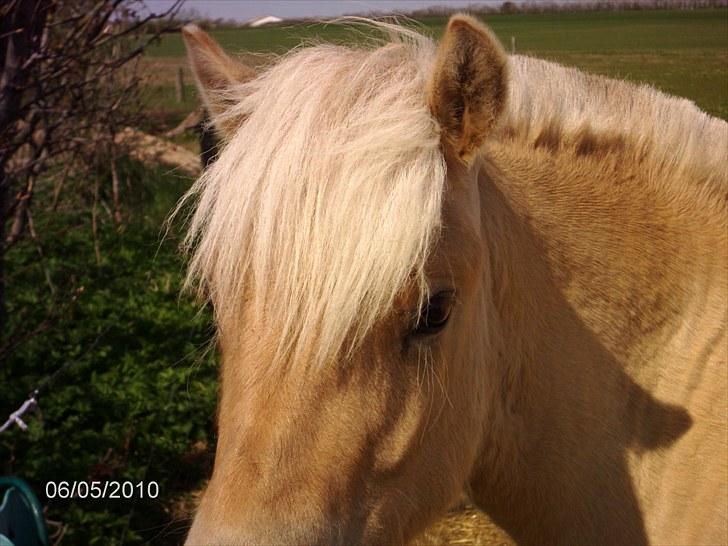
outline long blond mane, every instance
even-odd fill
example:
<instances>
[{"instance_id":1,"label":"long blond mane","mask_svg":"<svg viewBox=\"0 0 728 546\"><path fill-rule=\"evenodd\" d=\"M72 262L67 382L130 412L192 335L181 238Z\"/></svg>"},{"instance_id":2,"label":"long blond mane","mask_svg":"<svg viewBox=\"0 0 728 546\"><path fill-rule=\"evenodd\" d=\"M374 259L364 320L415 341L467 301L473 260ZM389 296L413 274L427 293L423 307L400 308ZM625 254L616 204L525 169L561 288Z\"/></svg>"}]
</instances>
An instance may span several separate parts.
<instances>
[{"instance_id":1,"label":"long blond mane","mask_svg":"<svg viewBox=\"0 0 728 546\"><path fill-rule=\"evenodd\" d=\"M725 167L728 156L728 123L703 112L691 100L667 95L648 85L640 85L590 74L539 59L515 55L509 58L510 78L508 108L502 126L525 144L553 148L575 147L578 152L587 153L620 149L620 161L628 161L645 172L658 191L687 194L709 206L723 206L728 185L728 178Z\"/></svg>"},{"instance_id":2,"label":"long blond mane","mask_svg":"<svg viewBox=\"0 0 728 546\"><path fill-rule=\"evenodd\" d=\"M332 359L345 347L351 351L393 305L396 294L411 281L424 299L428 289L423 269L430 249L439 232L446 168L440 148L439 128L428 110L426 91L436 49L432 40L405 29L393 32L392 43L372 49L323 45L295 50L251 82L230 89L228 100L235 105L224 118L246 120L224 147L216 163L197 181L185 198L196 202L185 244L192 253L187 282L213 303L220 329L239 329L244 302L252 306L263 320L281 332L276 360L305 358L319 363ZM528 145L622 145L627 138L636 162L645 160L644 168L683 176L688 169L701 172L698 191L714 204L725 194L725 151L728 147L726 124L701 112L691 101L667 96L652 88L585 74L553 63L520 56L510 56L509 98L498 139L508 132ZM716 144L705 150L706 137ZM312 347L315 354L302 354ZM674 191L696 191L682 187Z\"/></svg>"},{"instance_id":3,"label":"long blond mane","mask_svg":"<svg viewBox=\"0 0 728 546\"><path fill-rule=\"evenodd\" d=\"M230 90L236 106L226 116L247 119L223 149L216 163L200 178L187 196L198 199L186 241L193 253L188 276L212 302L220 329L235 328L246 298L263 320L281 333L277 359L297 359L305 349L316 348L305 360L321 362L334 358L346 343L350 351L392 305L395 297L406 283L414 282L423 298L427 288L423 271L427 253L438 230L446 168L439 147L439 130L428 110L425 93L427 73L434 53L433 43L408 31L396 34L394 42L373 50L324 45L294 51L253 81Z\"/></svg>"}]
</instances>

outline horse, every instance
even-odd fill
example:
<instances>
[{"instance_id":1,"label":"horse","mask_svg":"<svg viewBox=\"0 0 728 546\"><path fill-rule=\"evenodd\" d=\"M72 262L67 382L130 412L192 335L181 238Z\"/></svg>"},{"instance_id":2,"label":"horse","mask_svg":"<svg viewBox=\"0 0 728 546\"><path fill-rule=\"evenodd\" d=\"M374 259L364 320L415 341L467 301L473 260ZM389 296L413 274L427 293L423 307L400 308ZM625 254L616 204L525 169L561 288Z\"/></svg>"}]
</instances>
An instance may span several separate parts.
<instances>
[{"instance_id":1,"label":"horse","mask_svg":"<svg viewBox=\"0 0 728 546\"><path fill-rule=\"evenodd\" d=\"M404 544L444 513L463 491L520 544L725 544L728 539L726 309L728 291L727 188L728 125L688 102L646 86L609 79L530 57L506 54L492 31L469 15L454 15L438 43L410 28L373 22L389 36L378 42L352 46L321 44L293 49L262 71L240 64L195 25L182 30L199 91L223 143L216 162L194 183L179 208L187 211L188 287L212 305L221 360L218 431L214 468L187 538L188 544Z\"/></svg>"}]
</instances>

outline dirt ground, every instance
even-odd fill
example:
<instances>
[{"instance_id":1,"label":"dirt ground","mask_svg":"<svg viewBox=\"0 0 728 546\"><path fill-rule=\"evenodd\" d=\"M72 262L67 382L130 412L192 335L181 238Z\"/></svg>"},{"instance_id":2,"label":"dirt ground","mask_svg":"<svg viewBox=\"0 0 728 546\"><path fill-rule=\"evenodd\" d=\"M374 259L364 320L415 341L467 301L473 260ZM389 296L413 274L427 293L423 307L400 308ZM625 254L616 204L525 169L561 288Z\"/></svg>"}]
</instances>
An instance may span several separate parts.
<instances>
[{"instance_id":1,"label":"dirt ground","mask_svg":"<svg viewBox=\"0 0 728 546\"><path fill-rule=\"evenodd\" d=\"M182 146L160 137L149 134L139 130L127 127L117 135L117 142L128 146L131 157L151 167L162 166L169 167L171 173L195 179L201 172L201 165L198 151L192 151Z\"/></svg>"}]
</instances>

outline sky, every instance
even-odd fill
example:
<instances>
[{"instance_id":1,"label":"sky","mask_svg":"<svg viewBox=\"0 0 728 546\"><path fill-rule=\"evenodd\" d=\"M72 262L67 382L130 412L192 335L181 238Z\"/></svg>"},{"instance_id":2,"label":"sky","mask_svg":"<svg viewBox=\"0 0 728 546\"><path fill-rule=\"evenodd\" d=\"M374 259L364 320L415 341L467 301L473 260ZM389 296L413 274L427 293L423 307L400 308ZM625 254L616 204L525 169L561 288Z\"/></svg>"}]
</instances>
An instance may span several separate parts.
<instances>
[{"instance_id":1,"label":"sky","mask_svg":"<svg viewBox=\"0 0 728 546\"><path fill-rule=\"evenodd\" d=\"M503 0L333 0L186 0L182 9L193 9L205 16L243 21L266 15L273 15L283 18L314 17L329 17L355 13L365 13L373 11L395 12L399 11L406 12L426 7L437 6L467 7L469 5L500 5ZM169 7L174 0L145 0L150 10L159 12Z\"/></svg>"}]
</instances>

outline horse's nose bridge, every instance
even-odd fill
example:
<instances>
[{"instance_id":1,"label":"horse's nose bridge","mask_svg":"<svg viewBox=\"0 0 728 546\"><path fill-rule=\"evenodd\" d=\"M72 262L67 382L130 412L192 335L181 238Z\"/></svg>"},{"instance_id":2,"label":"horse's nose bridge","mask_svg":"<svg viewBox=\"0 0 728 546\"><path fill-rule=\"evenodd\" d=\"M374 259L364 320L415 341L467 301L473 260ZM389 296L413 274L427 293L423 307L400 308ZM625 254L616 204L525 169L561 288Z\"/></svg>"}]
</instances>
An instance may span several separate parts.
<instances>
[{"instance_id":1,"label":"horse's nose bridge","mask_svg":"<svg viewBox=\"0 0 728 546\"><path fill-rule=\"evenodd\" d=\"M313 510L297 507L286 509L282 506L276 506L274 510L268 510L259 504L255 503L242 512L224 514L215 509L217 502L208 504L209 510L203 506L196 517L185 544L192 545L244 544L257 545L262 544L326 546L338 546L364 544L363 529L351 525L344 521L332 520Z\"/></svg>"},{"instance_id":2,"label":"horse's nose bridge","mask_svg":"<svg viewBox=\"0 0 728 546\"><path fill-rule=\"evenodd\" d=\"M245 450L234 467L224 466L219 468L208 486L188 539L188 544L281 544L340 545L361 544L364 531L363 521L356 506L346 499L336 479L341 470L337 464L316 464L316 455L311 449L310 456L296 457L284 436L277 449L255 451ZM267 441L255 447L266 446Z\"/></svg>"},{"instance_id":3,"label":"horse's nose bridge","mask_svg":"<svg viewBox=\"0 0 728 546\"><path fill-rule=\"evenodd\" d=\"M308 544L363 544L366 532L372 491L364 487L363 479L373 467L372 451L366 430L372 427L352 426L360 423L373 402L353 387L346 393L347 411L342 411L340 402L345 395L338 390L337 375L318 375L302 390L298 374L281 373L259 381L247 389L223 388L215 469L190 535L190 544L199 543Z\"/></svg>"}]
</instances>

